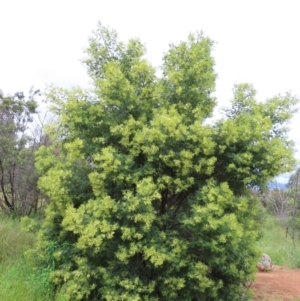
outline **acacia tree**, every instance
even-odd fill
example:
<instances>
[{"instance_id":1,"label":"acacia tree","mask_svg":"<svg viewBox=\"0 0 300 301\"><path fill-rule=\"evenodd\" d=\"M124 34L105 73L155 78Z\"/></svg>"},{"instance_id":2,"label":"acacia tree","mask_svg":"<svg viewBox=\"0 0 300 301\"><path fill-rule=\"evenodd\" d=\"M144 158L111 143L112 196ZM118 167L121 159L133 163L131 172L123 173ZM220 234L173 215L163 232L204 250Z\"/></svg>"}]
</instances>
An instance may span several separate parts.
<instances>
[{"instance_id":1,"label":"acacia tree","mask_svg":"<svg viewBox=\"0 0 300 301\"><path fill-rule=\"evenodd\" d=\"M262 103L255 101L255 91L250 84L235 85L232 105L222 119L212 125L205 121L212 116L216 101L213 95L216 77L211 50L214 43L202 34L190 35L186 41L172 46L163 58L162 77L157 76L156 71L144 57L145 49L139 40L132 39L126 44L118 42L116 32L100 25L91 39L85 62L94 84L94 91L85 91L79 88L69 90L54 88L48 93L59 120L51 126L56 143L39 149L37 167L42 176L39 182L40 188L51 199L36 249L42 264L52 267L50 279L57 287L58 294L69 300L169 300L239 300L243 282L253 278L257 256L255 242L259 235L259 226L256 222L257 200L247 191L252 187L263 186L276 175L292 169L294 163L292 144L287 138L285 123L291 118L297 100L289 95L277 96Z\"/></svg>"}]
</instances>

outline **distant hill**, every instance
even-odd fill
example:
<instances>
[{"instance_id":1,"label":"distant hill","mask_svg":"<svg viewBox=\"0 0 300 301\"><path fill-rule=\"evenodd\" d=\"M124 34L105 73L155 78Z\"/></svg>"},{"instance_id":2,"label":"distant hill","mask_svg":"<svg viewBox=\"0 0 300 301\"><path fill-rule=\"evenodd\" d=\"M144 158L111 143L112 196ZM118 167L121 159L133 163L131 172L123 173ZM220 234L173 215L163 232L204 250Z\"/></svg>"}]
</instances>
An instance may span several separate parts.
<instances>
[{"instance_id":1,"label":"distant hill","mask_svg":"<svg viewBox=\"0 0 300 301\"><path fill-rule=\"evenodd\" d=\"M276 182L271 182L268 184L268 188L271 190L277 189L280 190L286 190L287 188L287 184Z\"/></svg>"}]
</instances>

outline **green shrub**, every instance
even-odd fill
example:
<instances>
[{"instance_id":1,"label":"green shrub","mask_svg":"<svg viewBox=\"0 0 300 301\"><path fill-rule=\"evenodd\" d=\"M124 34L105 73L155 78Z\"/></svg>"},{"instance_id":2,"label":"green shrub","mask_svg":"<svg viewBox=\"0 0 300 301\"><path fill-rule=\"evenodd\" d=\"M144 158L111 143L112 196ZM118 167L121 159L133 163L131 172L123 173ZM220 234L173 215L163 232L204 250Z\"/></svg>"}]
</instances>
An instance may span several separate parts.
<instances>
[{"instance_id":1,"label":"green shrub","mask_svg":"<svg viewBox=\"0 0 300 301\"><path fill-rule=\"evenodd\" d=\"M49 134L54 142L49 148L43 147L38 152L37 167L41 175L39 186L51 200L36 248L36 257L40 266L51 267L50 281L57 287L57 296L63 300L152 301L240 300L242 291L241 283L253 278L258 254L255 243L260 233L257 219L257 200L248 193L249 188L264 185L277 174L291 169L294 162L290 145L285 136L284 123L291 118L295 99L289 96L272 98L263 104L256 101L254 87L244 84L235 86L232 108L226 111L226 117L212 125L207 122L215 106L214 90L216 74L213 69L214 61L211 55L212 41L201 34L189 36L188 41L170 47L164 58L161 79L143 57L145 52L143 45L137 40L130 40L127 45L118 42L116 33L100 25L87 50L86 65L96 87L91 93L75 88L70 91L54 87L48 94L58 118Z\"/></svg>"}]
</instances>

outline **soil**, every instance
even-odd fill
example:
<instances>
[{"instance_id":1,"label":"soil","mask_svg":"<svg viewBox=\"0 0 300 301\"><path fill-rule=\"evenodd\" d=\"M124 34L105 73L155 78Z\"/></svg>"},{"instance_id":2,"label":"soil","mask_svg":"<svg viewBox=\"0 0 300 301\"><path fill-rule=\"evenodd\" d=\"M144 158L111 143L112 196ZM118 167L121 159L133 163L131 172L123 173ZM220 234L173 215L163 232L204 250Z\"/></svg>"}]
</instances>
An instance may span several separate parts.
<instances>
[{"instance_id":1,"label":"soil","mask_svg":"<svg viewBox=\"0 0 300 301\"><path fill-rule=\"evenodd\" d=\"M257 272L255 281L252 283L251 288L254 288L254 296L253 300L258 301L280 301L294 301L298 299L300 300L300 269L296 270L290 270L283 267L273 265L273 270L269 272Z\"/></svg>"}]
</instances>

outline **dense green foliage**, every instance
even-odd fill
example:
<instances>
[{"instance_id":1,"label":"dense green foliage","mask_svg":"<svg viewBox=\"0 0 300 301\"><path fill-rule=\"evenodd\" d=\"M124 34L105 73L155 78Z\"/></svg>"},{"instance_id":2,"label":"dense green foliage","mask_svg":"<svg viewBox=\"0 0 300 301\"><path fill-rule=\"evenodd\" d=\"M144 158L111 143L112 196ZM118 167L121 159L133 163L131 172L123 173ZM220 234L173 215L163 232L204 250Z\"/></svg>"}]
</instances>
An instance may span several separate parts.
<instances>
[{"instance_id":1,"label":"dense green foliage","mask_svg":"<svg viewBox=\"0 0 300 301\"><path fill-rule=\"evenodd\" d=\"M58 120L52 125L53 145L39 149L37 167L42 176L39 182L40 187L51 200L39 238L36 250L41 265L51 265L52 271L50 281L56 285L58 294L66 300L105 300L109 301L168 300L239 300L243 282L253 277L257 253L255 243L259 235L259 228L256 222L257 200L248 193L250 187L262 187L273 177L292 168L294 163L292 145L286 138L285 122L291 118L296 100L289 95L275 97L263 103L255 101L255 91L251 85L244 84L235 86L232 107L226 111L224 118L211 125L208 121L216 104L213 94L215 86L214 60L211 55L212 41L201 34L189 36L187 41L170 47L163 59L162 76L158 77L154 68L144 59L145 49L139 41L132 39L126 44L118 42L116 33L100 25L90 41L85 62L94 84L94 90L89 92L76 88L69 90L54 88L49 92Z\"/></svg>"}]
</instances>

